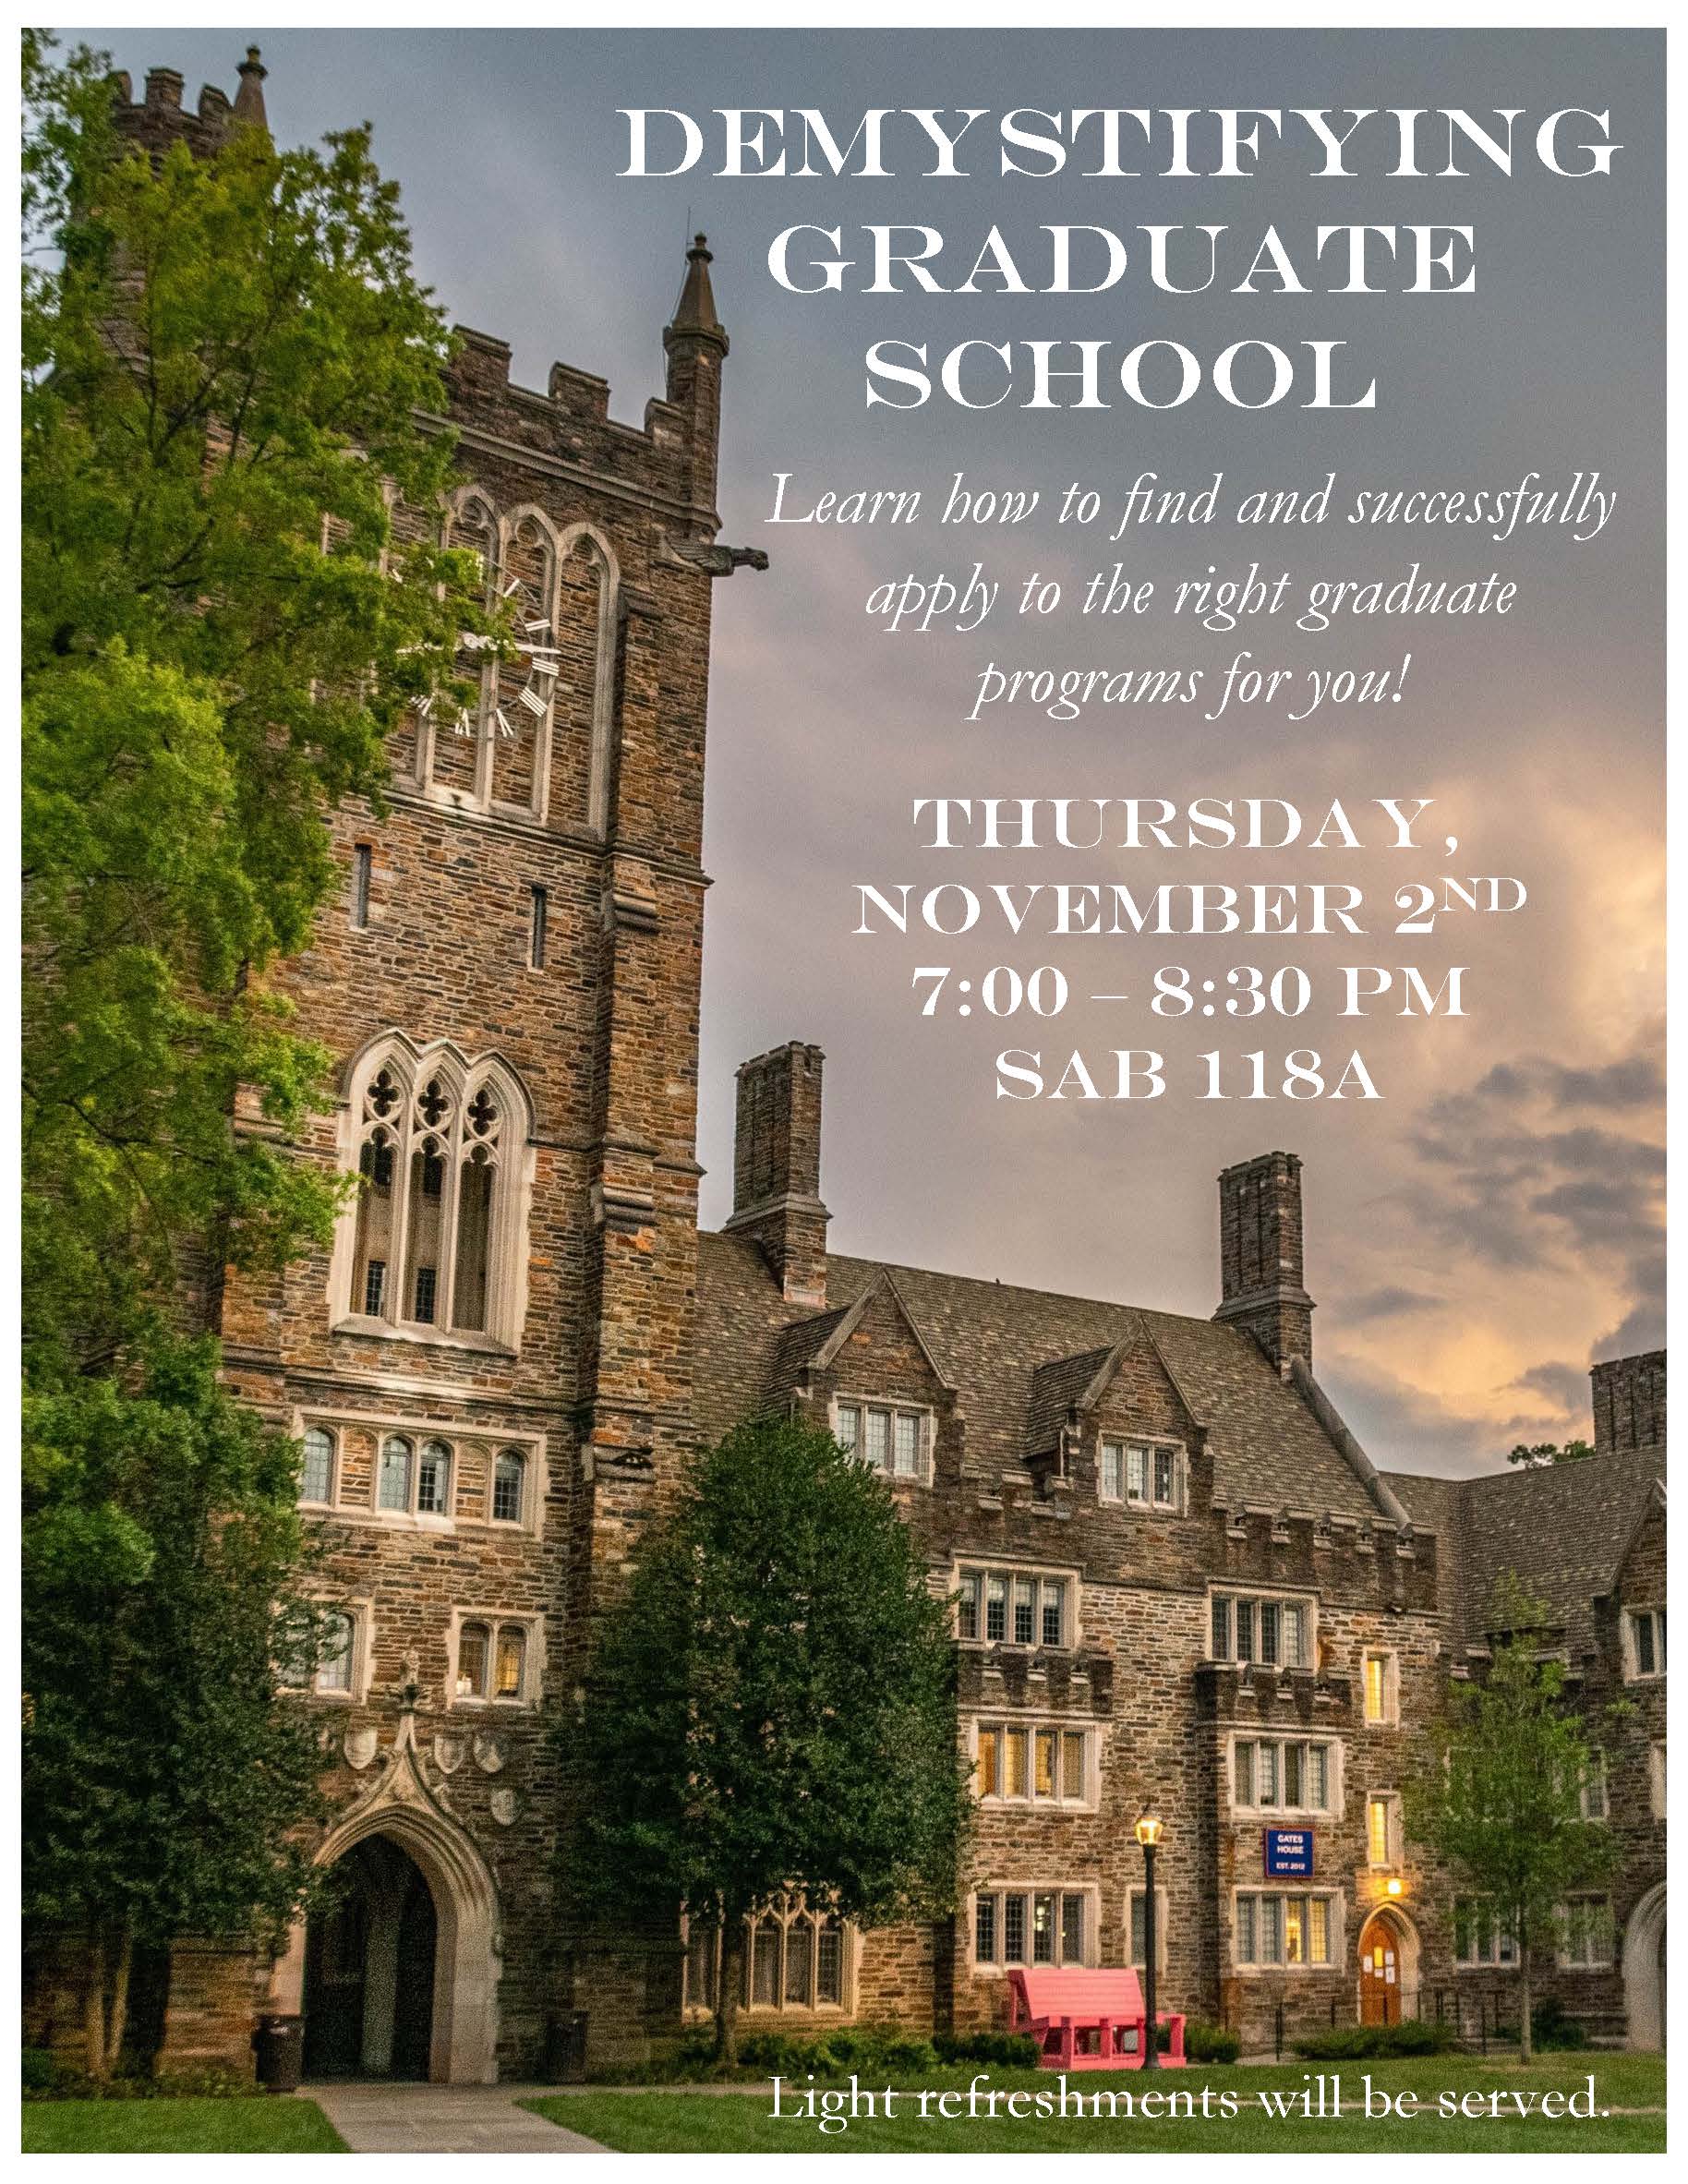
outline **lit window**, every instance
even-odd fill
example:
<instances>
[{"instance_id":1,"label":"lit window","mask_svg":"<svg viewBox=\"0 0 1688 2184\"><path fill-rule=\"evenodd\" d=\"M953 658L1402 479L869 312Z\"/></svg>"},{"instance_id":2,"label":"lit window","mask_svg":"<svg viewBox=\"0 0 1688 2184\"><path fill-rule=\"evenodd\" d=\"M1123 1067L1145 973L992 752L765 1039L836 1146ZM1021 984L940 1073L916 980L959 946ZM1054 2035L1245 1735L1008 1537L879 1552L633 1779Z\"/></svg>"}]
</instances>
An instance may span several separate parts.
<instances>
[{"instance_id":1,"label":"lit window","mask_svg":"<svg viewBox=\"0 0 1688 2184\"><path fill-rule=\"evenodd\" d=\"M299 1498L302 1502L313 1504L330 1504L333 1499L335 1442L333 1434L320 1427L310 1427L304 1433Z\"/></svg>"},{"instance_id":2,"label":"lit window","mask_svg":"<svg viewBox=\"0 0 1688 2184\"><path fill-rule=\"evenodd\" d=\"M464 1622L458 1628L454 1693L457 1701L488 1701L508 1705L523 1703L529 1698L527 1627L524 1623L509 1621L471 1619Z\"/></svg>"},{"instance_id":3,"label":"lit window","mask_svg":"<svg viewBox=\"0 0 1688 2184\"><path fill-rule=\"evenodd\" d=\"M975 1966L995 1968L1032 1964L1087 1965L1093 1962L1094 1906L1088 1891L1054 1886L1044 1888L994 1888L979 1891L973 1899L971 1924Z\"/></svg>"},{"instance_id":4,"label":"lit window","mask_svg":"<svg viewBox=\"0 0 1688 2184\"><path fill-rule=\"evenodd\" d=\"M519 1524L524 1521L526 1461L523 1454L512 1447L500 1452L495 1461L491 1513L494 1521Z\"/></svg>"},{"instance_id":5,"label":"lit window","mask_svg":"<svg viewBox=\"0 0 1688 2184\"><path fill-rule=\"evenodd\" d=\"M1296 1968L1329 1966L1333 1961L1332 1898L1306 1893L1251 1891L1236 1895L1233 1934L1233 1959L1237 1965Z\"/></svg>"},{"instance_id":6,"label":"lit window","mask_svg":"<svg viewBox=\"0 0 1688 2184\"><path fill-rule=\"evenodd\" d=\"M1050 1724L1029 1728L1000 1722L983 1722L977 1729L976 1788L980 1799L1014 1799L1054 1804L1090 1803L1088 1753L1091 1732Z\"/></svg>"},{"instance_id":7,"label":"lit window","mask_svg":"<svg viewBox=\"0 0 1688 2184\"><path fill-rule=\"evenodd\" d=\"M1067 1647L1076 1643L1069 1612L1069 1581L1035 1573L967 1569L958 1575L957 1634L963 1639L982 1639L990 1644L1009 1643L1019 1647Z\"/></svg>"},{"instance_id":8,"label":"lit window","mask_svg":"<svg viewBox=\"0 0 1688 2184\"><path fill-rule=\"evenodd\" d=\"M351 1314L393 1328L494 1335L512 1345L517 1333L524 1245L514 1171L527 1135L525 1097L500 1063L464 1064L452 1049L436 1046L420 1053L395 1037L365 1061L355 1090L359 1187L349 1229L349 1271L336 1277L335 1296L345 1296Z\"/></svg>"},{"instance_id":9,"label":"lit window","mask_svg":"<svg viewBox=\"0 0 1688 2184\"><path fill-rule=\"evenodd\" d=\"M850 1400L834 1404L833 1429L835 1438L849 1454L857 1454L872 1468L894 1478L923 1481L927 1478L930 1429L929 1414L917 1408Z\"/></svg>"},{"instance_id":10,"label":"lit window","mask_svg":"<svg viewBox=\"0 0 1688 2184\"><path fill-rule=\"evenodd\" d=\"M1310 1659L1310 1604L1300 1600L1254 1595L1213 1594L1211 1603L1210 1641L1212 1659L1296 1669L1306 1668Z\"/></svg>"},{"instance_id":11,"label":"lit window","mask_svg":"<svg viewBox=\"0 0 1688 2184\"><path fill-rule=\"evenodd\" d=\"M1396 1792L1375 1792L1367 1799L1367 1827L1368 1864L1373 1867L1387 1867L1399 1864L1401 1856L1400 1801Z\"/></svg>"},{"instance_id":12,"label":"lit window","mask_svg":"<svg viewBox=\"0 0 1688 2184\"><path fill-rule=\"evenodd\" d=\"M1364 1719L1369 1725L1393 1725L1397 1718L1395 1656L1388 1652L1368 1651L1363 1659Z\"/></svg>"}]
</instances>

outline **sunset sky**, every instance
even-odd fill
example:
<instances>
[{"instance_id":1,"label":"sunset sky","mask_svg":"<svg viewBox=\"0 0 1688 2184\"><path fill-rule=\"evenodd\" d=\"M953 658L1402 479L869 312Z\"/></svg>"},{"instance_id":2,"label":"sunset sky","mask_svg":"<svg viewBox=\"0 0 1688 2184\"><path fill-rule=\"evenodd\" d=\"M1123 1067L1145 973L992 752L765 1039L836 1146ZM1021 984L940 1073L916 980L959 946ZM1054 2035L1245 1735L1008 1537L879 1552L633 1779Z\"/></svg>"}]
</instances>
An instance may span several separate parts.
<instances>
[{"instance_id":1,"label":"sunset sky","mask_svg":"<svg viewBox=\"0 0 1688 2184\"><path fill-rule=\"evenodd\" d=\"M1589 1361L1663 1342L1663 38L1656 32L952 33L268 32L253 30L88 32L137 78L158 64L229 89L247 38L262 45L271 127L286 142L368 117L381 165L401 181L421 269L456 320L510 340L518 380L540 388L555 357L608 378L613 415L635 424L662 382L661 343L691 227L707 229L728 331L721 537L768 550L773 566L717 585L709 753L701 1143L707 1223L729 1211L733 1066L792 1036L826 1050L824 1190L836 1249L1205 1315L1217 1301L1217 1169L1278 1145L1303 1155L1318 1373L1379 1465L1453 1472L1500 1464L1512 1442L1587 1433ZM1610 179L1308 180L1304 143L1264 160L1258 180L1005 180L991 170L967 181L626 179L624 107L822 107L844 142L863 107L1418 107L1611 109ZM1142 470L1194 488L1223 469L1226 502L1252 486L1430 484L1493 489L1597 471L1618 500L1599 537L1346 530L1059 535L769 527L774 472L804 489L971 484L1120 491ZM856 937L856 882L1340 879L1382 889L1444 872L1519 875L1531 906L1421 939L1076 941ZM1205 397L1169 413L865 408L862 353L871 341L1183 340L1204 357L1243 336L1347 340L1380 386L1374 412L1238 414ZM1034 567L1069 588L1122 556L1134 580L1263 565L1292 579L1428 573L1519 584L1504 621L1359 622L1309 640L1275 622L1209 636L1180 623L993 621L975 634L886 633L862 612L875 581L981 561L1010 589ZM922 857L909 827L910 799L928 794L1283 797L1302 807L1433 796L1431 839L1461 838L1451 864L1383 853ZM1139 223L1214 223L1303 243L1321 221L1472 223L1478 286L1469 296L1164 296L1142 278ZM788 296L766 271L769 239L795 221L843 226L916 221L944 228L963 268L995 221L1034 264L1041 224L1092 222L1122 232L1133 262L1103 296ZM1224 666L1243 647L1260 664L1390 665L1415 655L1402 704L1311 716L1111 706L1062 725L1024 708L967 724L971 682L985 663ZM1159 1047L1174 1074L1209 1046L1362 1050L1385 1098L1377 1104L1018 1104L992 1096L995 1049ZM1143 1004L1156 965L1184 963L1199 980L1240 964L1303 964L1321 997L1294 1024L1157 1020ZM1062 966L1075 998L1059 1022L921 1017L910 971L946 960L974 980L994 963ZM1470 966L1465 1020L1343 1023L1323 997L1344 962Z\"/></svg>"}]
</instances>

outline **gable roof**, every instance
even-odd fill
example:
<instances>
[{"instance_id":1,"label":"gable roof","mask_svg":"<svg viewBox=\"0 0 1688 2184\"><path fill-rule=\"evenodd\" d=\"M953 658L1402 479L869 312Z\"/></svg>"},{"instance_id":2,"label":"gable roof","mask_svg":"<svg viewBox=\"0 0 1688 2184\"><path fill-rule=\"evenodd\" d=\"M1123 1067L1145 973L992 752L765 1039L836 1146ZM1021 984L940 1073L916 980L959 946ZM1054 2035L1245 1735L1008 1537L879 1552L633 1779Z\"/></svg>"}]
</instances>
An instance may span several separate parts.
<instances>
[{"instance_id":1,"label":"gable roof","mask_svg":"<svg viewBox=\"0 0 1688 2184\"><path fill-rule=\"evenodd\" d=\"M1381 1504L1295 1388L1282 1381L1251 1335L1230 1324L843 1256L827 1258L828 1311L818 1316L787 1303L754 1240L705 1231L699 1235L699 1330L693 1405L700 1431L717 1440L743 1417L784 1403L802 1365L813 1363L863 1293L887 1284L942 1382L954 1390L966 1421L968 1466L989 1478L1012 1470L1025 1459L1031 1436L1083 1394L1120 1344L1142 1336L1153 1346L1190 1415L1207 1428L1218 1502L1377 1521Z\"/></svg>"},{"instance_id":2,"label":"gable roof","mask_svg":"<svg viewBox=\"0 0 1688 2184\"><path fill-rule=\"evenodd\" d=\"M1564 1628L1573 1658L1594 1649L1593 1602L1611 1593L1627 1552L1656 1493L1662 1493L1665 1467L1662 1447L1598 1454L1571 1464L1489 1474L1460 1480L1387 1473L1385 1478L1417 1522L1437 1532L1442 1602L1455 1654L1485 1643L1485 1620L1498 1582L1509 1570L1548 1605L1554 1623Z\"/></svg>"}]
</instances>

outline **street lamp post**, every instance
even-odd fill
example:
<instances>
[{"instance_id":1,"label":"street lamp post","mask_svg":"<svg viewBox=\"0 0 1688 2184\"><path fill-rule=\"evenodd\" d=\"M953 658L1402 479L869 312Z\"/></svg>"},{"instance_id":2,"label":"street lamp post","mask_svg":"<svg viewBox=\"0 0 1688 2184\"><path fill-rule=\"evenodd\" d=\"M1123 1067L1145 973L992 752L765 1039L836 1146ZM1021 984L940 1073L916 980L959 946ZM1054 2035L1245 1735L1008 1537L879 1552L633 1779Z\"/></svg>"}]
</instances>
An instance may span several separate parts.
<instances>
[{"instance_id":1,"label":"street lamp post","mask_svg":"<svg viewBox=\"0 0 1688 2184\"><path fill-rule=\"evenodd\" d=\"M1141 2065L1144 2069L1159 2069L1157 1998L1157 1906L1155 1886L1155 1855L1164 1828L1159 1818L1144 1816L1136 1825L1136 1836L1143 1851L1145 1864L1145 2049Z\"/></svg>"}]
</instances>

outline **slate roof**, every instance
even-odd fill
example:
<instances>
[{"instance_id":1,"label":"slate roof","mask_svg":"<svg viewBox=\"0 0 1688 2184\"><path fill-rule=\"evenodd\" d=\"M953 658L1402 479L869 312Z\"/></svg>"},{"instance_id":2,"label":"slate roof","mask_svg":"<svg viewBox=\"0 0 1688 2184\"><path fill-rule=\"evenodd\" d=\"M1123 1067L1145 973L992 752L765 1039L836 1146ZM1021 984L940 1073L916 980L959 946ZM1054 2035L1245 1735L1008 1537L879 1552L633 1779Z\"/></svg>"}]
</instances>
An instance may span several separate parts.
<instances>
[{"instance_id":1,"label":"slate roof","mask_svg":"<svg viewBox=\"0 0 1688 2184\"><path fill-rule=\"evenodd\" d=\"M966 1422L969 1467L987 1476L1011 1470L1027 1454L1030 1430L1088 1385L1111 1348L1140 1330L1151 1340L1195 1419L1208 1428L1219 1503L1376 1520L1379 1505L1295 1391L1281 1381L1251 1336L1233 1325L842 1256L828 1257L828 1312L815 1316L786 1304L754 1241L707 1231L699 1236L699 1335L694 1402L699 1428L712 1441L747 1415L783 1404L801 1370L866 1288L888 1277L944 1380L955 1389Z\"/></svg>"},{"instance_id":2,"label":"slate roof","mask_svg":"<svg viewBox=\"0 0 1688 2184\"><path fill-rule=\"evenodd\" d=\"M1027 1427L1023 1454L1029 1458L1039 1456L1056 1447L1068 1414L1113 1354L1111 1347L1103 1347L1050 1361L1037 1367L1031 1376Z\"/></svg>"},{"instance_id":3,"label":"slate roof","mask_svg":"<svg viewBox=\"0 0 1688 2184\"><path fill-rule=\"evenodd\" d=\"M1513 1469L1458 1481L1388 1472L1384 1478L1417 1523L1438 1533L1441 1586L1454 1652L1484 1643L1484 1616L1501 1574L1511 1569L1551 1610L1555 1623L1564 1626L1573 1658L1593 1648L1592 1602L1612 1591L1623 1555L1655 1488L1665 1481L1665 1451L1661 1447L1599 1454L1576 1463L1536 1469Z\"/></svg>"}]
</instances>

